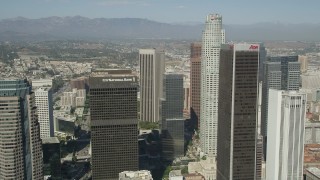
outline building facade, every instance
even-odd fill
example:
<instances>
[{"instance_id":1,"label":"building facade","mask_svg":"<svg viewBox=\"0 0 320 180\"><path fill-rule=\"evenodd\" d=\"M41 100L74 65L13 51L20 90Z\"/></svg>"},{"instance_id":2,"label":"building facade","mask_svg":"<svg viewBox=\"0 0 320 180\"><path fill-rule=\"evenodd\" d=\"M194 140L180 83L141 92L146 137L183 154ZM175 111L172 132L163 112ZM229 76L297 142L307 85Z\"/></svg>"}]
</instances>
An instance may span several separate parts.
<instances>
[{"instance_id":1,"label":"building facade","mask_svg":"<svg viewBox=\"0 0 320 180\"><path fill-rule=\"evenodd\" d=\"M303 176L304 148L304 135L305 131L304 127L305 123L306 107L306 94L301 93L294 91L285 91L270 89L269 92L269 107L267 145L266 178L268 180L281 180L285 179L296 180L301 180Z\"/></svg>"},{"instance_id":2,"label":"building facade","mask_svg":"<svg viewBox=\"0 0 320 180\"><path fill-rule=\"evenodd\" d=\"M163 86L164 90L163 95L162 115L162 119L175 118L183 118L184 100L183 75L181 74L173 74L169 73L164 75Z\"/></svg>"},{"instance_id":3,"label":"building facade","mask_svg":"<svg viewBox=\"0 0 320 180\"><path fill-rule=\"evenodd\" d=\"M200 125L200 136L201 150L206 154L212 156L216 156L217 146L217 139L218 117L218 108L219 74L219 65L221 44L224 43L224 31L222 28L222 17L218 14L211 14L207 16L205 24L205 28L202 35L201 72L201 79L200 118L201 116Z\"/></svg>"},{"instance_id":4,"label":"building facade","mask_svg":"<svg viewBox=\"0 0 320 180\"><path fill-rule=\"evenodd\" d=\"M268 124L268 109L269 105L268 98L269 94L269 89L273 89L295 91L299 90L300 84L300 62L298 62L298 56L280 56L276 57L268 57L264 65L264 77L262 93L263 93L262 99L261 124L261 130L264 137L264 155L266 159L267 140Z\"/></svg>"},{"instance_id":5,"label":"building facade","mask_svg":"<svg viewBox=\"0 0 320 180\"><path fill-rule=\"evenodd\" d=\"M40 136L40 126L37 119L37 109L35 103L35 96L31 89L32 89L27 80L0 80L0 135L0 179L15 179L38 180L43 180L42 147Z\"/></svg>"},{"instance_id":6,"label":"building facade","mask_svg":"<svg viewBox=\"0 0 320 180\"><path fill-rule=\"evenodd\" d=\"M160 100L163 95L163 88L162 90L163 82L163 76L165 68L164 62L165 60L165 56L164 51L153 49L140 49L139 52L140 76L140 120L143 121L153 122L157 122L161 119L160 114L160 104L161 104Z\"/></svg>"},{"instance_id":7,"label":"building facade","mask_svg":"<svg viewBox=\"0 0 320 180\"><path fill-rule=\"evenodd\" d=\"M259 44L235 44L233 45L223 45L221 50L220 69L220 77L225 77L219 80L220 89L219 92L219 106L218 139L217 170L217 180L239 179L238 180L256 179L255 173L261 170L256 169L257 119L258 74L259 54Z\"/></svg>"},{"instance_id":8,"label":"building facade","mask_svg":"<svg viewBox=\"0 0 320 180\"><path fill-rule=\"evenodd\" d=\"M51 87L40 87L34 90L35 94L35 100L37 108L38 116L38 121L40 124L40 137L42 138L49 137L53 137L54 135L54 129L53 110L53 105L52 92Z\"/></svg>"},{"instance_id":9,"label":"building facade","mask_svg":"<svg viewBox=\"0 0 320 180\"><path fill-rule=\"evenodd\" d=\"M49 175L54 179L61 179L61 157L60 142L57 137L48 137L42 139L43 159L43 163L44 175Z\"/></svg>"},{"instance_id":10,"label":"building facade","mask_svg":"<svg viewBox=\"0 0 320 180\"><path fill-rule=\"evenodd\" d=\"M191 62L190 77L190 108L191 106L190 113L190 118L195 121L197 122L197 128L201 127L200 126L200 105L201 77L201 43L192 43L190 49L191 55L190 64Z\"/></svg>"},{"instance_id":11,"label":"building facade","mask_svg":"<svg viewBox=\"0 0 320 180\"><path fill-rule=\"evenodd\" d=\"M183 117L184 92L183 83L184 82L182 74L164 74L164 98L162 102L162 121L161 125L162 135L162 146L163 158L169 161L175 158L184 156L184 124L185 120Z\"/></svg>"},{"instance_id":12,"label":"building facade","mask_svg":"<svg viewBox=\"0 0 320 180\"><path fill-rule=\"evenodd\" d=\"M119 180L153 180L152 176L150 172L151 171L144 170L140 170L142 171L126 171L119 173Z\"/></svg>"},{"instance_id":13,"label":"building facade","mask_svg":"<svg viewBox=\"0 0 320 180\"><path fill-rule=\"evenodd\" d=\"M118 179L119 173L127 170L130 171L135 171L139 169L138 158L138 136L137 103L137 78L130 74L112 74L114 71L108 71L104 74L96 75L92 74L89 79L90 85L90 101L89 99L91 122L91 136L92 158L92 178L96 180L101 179L105 180L112 179Z\"/></svg>"}]
</instances>

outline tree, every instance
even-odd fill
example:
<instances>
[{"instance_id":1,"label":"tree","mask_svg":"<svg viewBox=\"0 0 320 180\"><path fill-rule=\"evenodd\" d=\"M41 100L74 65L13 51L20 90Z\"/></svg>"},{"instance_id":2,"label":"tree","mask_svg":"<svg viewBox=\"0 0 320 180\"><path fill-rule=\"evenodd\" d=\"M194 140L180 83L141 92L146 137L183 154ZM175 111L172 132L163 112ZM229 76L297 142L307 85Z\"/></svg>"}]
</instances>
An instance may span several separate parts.
<instances>
[{"instance_id":1,"label":"tree","mask_svg":"<svg viewBox=\"0 0 320 180\"><path fill-rule=\"evenodd\" d=\"M166 178L167 180L169 178L169 174L172 170L172 166L167 166L167 167L164 172L163 175L162 179Z\"/></svg>"},{"instance_id":2,"label":"tree","mask_svg":"<svg viewBox=\"0 0 320 180\"><path fill-rule=\"evenodd\" d=\"M64 83L63 79L61 78L63 77L58 77L54 79L53 78L52 85L52 89L53 93L57 92L59 89L63 87Z\"/></svg>"},{"instance_id":3,"label":"tree","mask_svg":"<svg viewBox=\"0 0 320 180\"><path fill-rule=\"evenodd\" d=\"M188 166L184 166L181 171L182 174L188 174Z\"/></svg>"},{"instance_id":4,"label":"tree","mask_svg":"<svg viewBox=\"0 0 320 180\"><path fill-rule=\"evenodd\" d=\"M154 129L158 129L159 128L159 124L156 122L146 122L140 121L139 124L140 129L148 129L146 130Z\"/></svg>"},{"instance_id":5,"label":"tree","mask_svg":"<svg viewBox=\"0 0 320 180\"><path fill-rule=\"evenodd\" d=\"M75 114L74 113L76 109L75 107L72 107L70 111L71 114Z\"/></svg>"}]
</instances>

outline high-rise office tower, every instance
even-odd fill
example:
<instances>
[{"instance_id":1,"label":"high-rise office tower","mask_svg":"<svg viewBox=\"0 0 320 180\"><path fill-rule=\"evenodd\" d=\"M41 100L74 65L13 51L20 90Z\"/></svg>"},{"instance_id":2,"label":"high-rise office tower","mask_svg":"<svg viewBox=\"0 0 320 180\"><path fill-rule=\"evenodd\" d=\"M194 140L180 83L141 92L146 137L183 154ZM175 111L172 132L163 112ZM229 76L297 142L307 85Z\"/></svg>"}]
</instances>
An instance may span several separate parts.
<instances>
[{"instance_id":1,"label":"high-rise office tower","mask_svg":"<svg viewBox=\"0 0 320 180\"><path fill-rule=\"evenodd\" d=\"M206 154L212 156L216 156L217 144L217 137L218 115L218 101L219 79L219 64L221 44L224 43L224 31L222 28L222 17L218 14L211 14L207 16L205 24L205 28L202 35L202 42L201 65L201 77L200 114L201 119L200 122L200 136L201 150Z\"/></svg>"},{"instance_id":2,"label":"high-rise office tower","mask_svg":"<svg viewBox=\"0 0 320 180\"><path fill-rule=\"evenodd\" d=\"M220 87L219 92L219 107L218 138L217 161L217 180L224 180L235 179L240 180L255 179L256 167L256 153L257 135L256 131L257 127L257 119L256 121L257 107L258 79L259 49L259 44L236 44L232 45L223 45L220 56L220 78L219 83Z\"/></svg>"},{"instance_id":3,"label":"high-rise office tower","mask_svg":"<svg viewBox=\"0 0 320 180\"><path fill-rule=\"evenodd\" d=\"M259 49L260 47L259 52L259 79L258 77L260 83L262 81L265 79L263 79L264 75L264 63L266 62L267 58L267 52L263 43L258 43L260 44Z\"/></svg>"},{"instance_id":4,"label":"high-rise office tower","mask_svg":"<svg viewBox=\"0 0 320 180\"><path fill-rule=\"evenodd\" d=\"M140 49L139 52L140 74L140 121L158 122L160 119L160 99L162 98L163 88L162 90L163 82L163 76L165 68L164 62L165 60L165 56L164 51L153 49Z\"/></svg>"},{"instance_id":5,"label":"high-rise office tower","mask_svg":"<svg viewBox=\"0 0 320 180\"><path fill-rule=\"evenodd\" d=\"M197 128L201 127L200 126L200 95L201 87L200 89L201 83L201 43L192 43L190 49L191 55L190 64L191 62L190 77L190 108L190 115L191 119L197 122Z\"/></svg>"},{"instance_id":6,"label":"high-rise office tower","mask_svg":"<svg viewBox=\"0 0 320 180\"><path fill-rule=\"evenodd\" d=\"M49 137L53 137L54 135L54 130L53 111L53 105L52 92L51 87L41 87L34 89L35 95L35 101L37 108L38 117L38 121L40 125L40 137L42 138Z\"/></svg>"},{"instance_id":7,"label":"high-rise office tower","mask_svg":"<svg viewBox=\"0 0 320 180\"><path fill-rule=\"evenodd\" d=\"M183 74L168 74L170 73L164 75L164 98L162 102L162 123L161 127L162 133L162 144L163 158L167 160L172 160L177 157L184 157L184 125L185 119L183 119L183 96L184 92L183 87Z\"/></svg>"},{"instance_id":8,"label":"high-rise office tower","mask_svg":"<svg viewBox=\"0 0 320 180\"><path fill-rule=\"evenodd\" d=\"M300 69L301 73L306 73L308 69L308 63L309 65L308 60L308 56L298 56L298 60L300 63Z\"/></svg>"},{"instance_id":9,"label":"high-rise office tower","mask_svg":"<svg viewBox=\"0 0 320 180\"><path fill-rule=\"evenodd\" d=\"M110 70L103 73L95 73L93 72L89 79L90 85L90 101L89 99L91 122L91 136L92 158L92 175L93 179L118 179L118 174L123 171L128 170L133 171L138 170L138 152L137 101L137 84L136 77L121 70ZM126 74L119 74L120 71Z\"/></svg>"},{"instance_id":10,"label":"high-rise office tower","mask_svg":"<svg viewBox=\"0 0 320 180\"><path fill-rule=\"evenodd\" d=\"M164 99L162 107L162 119L177 118L183 118L184 93L183 84L183 75L181 74L174 74L168 73L164 75L163 87L164 91L163 95Z\"/></svg>"},{"instance_id":11,"label":"high-rise office tower","mask_svg":"<svg viewBox=\"0 0 320 180\"><path fill-rule=\"evenodd\" d=\"M48 137L42 139L43 159L43 163L44 175L50 175L52 179L61 179L61 155L60 142L58 138L56 137Z\"/></svg>"},{"instance_id":12,"label":"high-rise office tower","mask_svg":"<svg viewBox=\"0 0 320 180\"><path fill-rule=\"evenodd\" d=\"M261 131L263 136L267 136L267 124L268 104L268 99L269 89L281 89L281 63L279 62L266 62L264 65L264 76L262 96L262 100L261 123Z\"/></svg>"},{"instance_id":13,"label":"high-rise office tower","mask_svg":"<svg viewBox=\"0 0 320 180\"><path fill-rule=\"evenodd\" d=\"M276 62L280 63L281 75L281 90L290 90L288 91L294 90L294 91L299 89L300 83L300 63L298 60L298 56L278 56L276 57L271 57L267 58L267 62Z\"/></svg>"},{"instance_id":14,"label":"high-rise office tower","mask_svg":"<svg viewBox=\"0 0 320 180\"><path fill-rule=\"evenodd\" d=\"M300 62L298 62L298 56L281 56L277 57L271 57L267 58L267 60L264 64L264 77L262 93L262 100L261 123L261 127L262 135L266 137L267 136L268 122L267 123L268 117L268 103L269 89L288 90L292 90L296 91L299 90L300 84Z\"/></svg>"},{"instance_id":15,"label":"high-rise office tower","mask_svg":"<svg viewBox=\"0 0 320 180\"><path fill-rule=\"evenodd\" d=\"M282 180L286 179L295 180L301 180L303 177L304 145L304 134L305 130L304 128L306 109L306 94L300 93L296 91L285 91L270 89L269 93L268 138L266 169L266 180Z\"/></svg>"},{"instance_id":16,"label":"high-rise office tower","mask_svg":"<svg viewBox=\"0 0 320 180\"><path fill-rule=\"evenodd\" d=\"M37 180L43 180L42 144L40 137L40 129L37 117L37 109L35 103L35 97L27 80L0 80L0 179L14 179Z\"/></svg>"}]
</instances>

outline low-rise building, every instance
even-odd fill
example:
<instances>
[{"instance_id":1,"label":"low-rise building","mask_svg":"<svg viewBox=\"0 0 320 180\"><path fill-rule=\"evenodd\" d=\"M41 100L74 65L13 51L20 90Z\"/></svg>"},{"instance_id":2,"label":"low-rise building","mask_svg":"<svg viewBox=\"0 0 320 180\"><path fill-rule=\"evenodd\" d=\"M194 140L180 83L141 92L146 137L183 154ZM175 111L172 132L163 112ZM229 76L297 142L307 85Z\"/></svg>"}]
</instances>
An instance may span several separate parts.
<instances>
[{"instance_id":1,"label":"low-rise building","mask_svg":"<svg viewBox=\"0 0 320 180\"><path fill-rule=\"evenodd\" d=\"M190 174L184 175L185 179L186 180L205 180L204 176L199 173L192 173Z\"/></svg>"},{"instance_id":2,"label":"low-rise building","mask_svg":"<svg viewBox=\"0 0 320 180\"><path fill-rule=\"evenodd\" d=\"M152 176L150 172L151 171L144 170L140 170L142 171L126 171L119 173L119 180L153 180Z\"/></svg>"},{"instance_id":3,"label":"low-rise building","mask_svg":"<svg viewBox=\"0 0 320 180\"><path fill-rule=\"evenodd\" d=\"M305 144L320 144L320 121L309 121L305 123Z\"/></svg>"},{"instance_id":4,"label":"low-rise building","mask_svg":"<svg viewBox=\"0 0 320 180\"><path fill-rule=\"evenodd\" d=\"M183 180L184 178L181 174L181 170L172 170L169 174L169 180Z\"/></svg>"},{"instance_id":5,"label":"low-rise building","mask_svg":"<svg viewBox=\"0 0 320 180\"><path fill-rule=\"evenodd\" d=\"M306 174L306 180L320 180L320 169L315 167L310 167L305 170Z\"/></svg>"},{"instance_id":6,"label":"low-rise building","mask_svg":"<svg viewBox=\"0 0 320 180\"><path fill-rule=\"evenodd\" d=\"M188 165L188 169L189 173L199 173L204 176L205 179L208 180L215 180L216 178L216 162L214 158L212 157L208 157L204 160L200 160L200 162L190 162Z\"/></svg>"}]
</instances>

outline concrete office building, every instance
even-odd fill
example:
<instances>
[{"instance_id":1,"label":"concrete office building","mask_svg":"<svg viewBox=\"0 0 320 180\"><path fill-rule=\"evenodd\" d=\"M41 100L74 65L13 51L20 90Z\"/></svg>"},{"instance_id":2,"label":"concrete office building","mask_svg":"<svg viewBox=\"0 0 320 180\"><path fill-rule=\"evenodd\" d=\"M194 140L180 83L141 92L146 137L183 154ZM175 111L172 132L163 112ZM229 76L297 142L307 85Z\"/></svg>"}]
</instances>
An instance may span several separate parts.
<instances>
[{"instance_id":1,"label":"concrete office building","mask_svg":"<svg viewBox=\"0 0 320 180\"><path fill-rule=\"evenodd\" d=\"M32 86L33 88L37 87L41 87L45 86L48 87L52 87L52 79L35 79L37 80L32 80Z\"/></svg>"},{"instance_id":2,"label":"concrete office building","mask_svg":"<svg viewBox=\"0 0 320 180\"><path fill-rule=\"evenodd\" d=\"M153 49L140 49L139 52L140 76L140 121L158 122L161 118L160 117L160 100L163 95L163 75L165 71L165 56L164 51Z\"/></svg>"},{"instance_id":3,"label":"concrete office building","mask_svg":"<svg viewBox=\"0 0 320 180\"><path fill-rule=\"evenodd\" d=\"M184 99L183 78L183 74L165 74L164 79L164 99L162 102L162 121L161 125L162 135L162 146L163 158L170 161L175 158L184 156L184 124L185 120L183 117L183 109Z\"/></svg>"},{"instance_id":4,"label":"concrete office building","mask_svg":"<svg viewBox=\"0 0 320 180\"><path fill-rule=\"evenodd\" d=\"M303 73L307 72L309 63L308 62L308 57L306 56L300 55L298 56L298 60L300 63L300 69L301 73Z\"/></svg>"},{"instance_id":5,"label":"concrete office building","mask_svg":"<svg viewBox=\"0 0 320 180\"><path fill-rule=\"evenodd\" d=\"M37 109L35 103L35 96L27 80L0 80L0 159L0 179L14 179L37 180L43 180L42 157L42 147L40 136L40 128L36 114Z\"/></svg>"},{"instance_id":6,"label":"concrete office building","mask_svg":"<svg viewBox=\"0 0 320 180\"><path fill-rule=\"evenodd\" d=\"M201 127L200 126L200 95L201 87L200 89L201 83L201 43L192 43L190 48L191 54L190 58L191 56L190 63L191 63L190 78L190 118L195 121L197 122L197 128Z\"/></svg>"},{"instance_id":7,"label":"concrete office building","mask_svg":"<svg viewBox=\"0 0 320 180\"><path fill-rule=\"evenodd\" d=\"M49 137L53 137L54 135L54 129L53 110L53 105L52 92L51 87L40 87L35 89L34 88L35 96L35 102L37 107L38 121L40 124L40 137L42 138Z\"/></svg>"},{"instance_id":8,"label":"concrete office building","mask_svg":"<svg viewBox=\"0 0 320 180\"><path fill-rule=\"evenodd\" d=\"M258 77L259 51L259 44L235 44L233 45L223 45L221 50L220 67L220 77L224 77L219 80L220 91L219 89L219 111L218 134L217 175L217 180L239 179L238 180L256 179L256 172L262 171L256 168L257 121L256 119L257 115Z\"/></svg>"},{"instance_id":9,"label":"concrete office building","mask_svg":"<svg viewBox=\"0 0 320 180\"><path fill-rule=\"evenodd\" d=\"M61 106L65 106L80 107L84 106L86 98L86 90L84 89L79 89L73 88L71 92L64 92L62 97L61 95Z\"/></svg>"},{"instance_id":10,"label":"concrete office building","mask_svg":"<svg viewBox=\"0 0 320 180\"><path fill-rule=\"evenodd\" d=\"M268 103L269 89L287 90L291 90L295 91L299 90L300 84L300 64L298 61L298 56L280 56L276 57L269 57L264 65L264 77L262 93L261 121L261 131L264 138L264 155L266 159L267 138L268 124Z\"/></svg>"},{"instance_id":11,"label":"concrete office building","mask_svg":"<svg viewBox=\"0 0 320 180\"><path fill-rule=\"evenodd\" d=\"M218 14L210 14L206 17L205 28L203 31L202 38L201 68L201 80L200 117L201 117L200 124L200 139L201 151L211 156L216 156L217 150L218 112L218 102L219 80L219 65L221 44L224 43L224 31L222 28L222 17Z\"/></svg>"},{"instance_id":12,"label":"concrete office building","mask_svg":"<svg viewBox=\"0 0 320 180\"><path fill-rule=\"evenodd\" d=\"M263 95L262 104L263 102L262 108L263 108L261 113L262 123L261 129L262 135L266 136L267 134L267 124L268 104L268 99L269 89L281 89L281 63L279 62L266 62L264 65L264 70L265 74L263 84Z\"/></svg>"},{"instance_id":13,"label":"concrete office building","mask_svg":"<svg viewBox=\"0 0 320 180\"><path fill-rule=\"evenodd\" d=\"M301 180L303 176L304 148L304 135L305 131L304 127L305 123L306 105L306 94L301 93L294 91L285 91L270 89L269 92L268 130L267 147L266 176L266 180L281 180L285 179L296 180Z\"/></svg>"},{"instance_id":14,"label":"concrete office building","mask_svg":"<svg viewBox=\"0 0 320 180\"><path fill-rule=\"evenodd\" d=\"M120 74L115 70L106 71L105 74L92 74L89 79L90 85L90 99L89 103L90 107L91 125L91 136L92 158L92 178L96 180L101 179L105 180L112 179L118 179L119 173L127 170L130 171L135 171L139 169L138 158L138 130L137 107L137 78L130 74Z\"/></svg>"},{"instance_id":15,"label":"concrete office building","mask_svg":"<svg viewBox=\"0 0 320 180\"><path fill-rule=\"evenodd\" d=\"M87 91L89 88L89 84L88 80L89 82L88 78L84 77L80 77L80 78L70 80L70 85L72 89L85 89Z\"/></svg>"},{"instance_id":16,"label":"concrete office building","mask_svg":"<svg viewBox=\"0 0 320 180\"><path fill-rule=\"evenodd\" d=\"M311 121L306 121L305 124L305 144L320 144L320 123L319 121L315 121L309 122Z\"/></svg>"},{"instance_id":17,"label":"concrete office building","mask_svg":"<svg viewBox=\"0 0 320 180\"><path fill-rule=\"evenodd\" d=\"M189 117L190 115L190 99L191 101L190 96L190 79L186 77L185 76L183 80L184 82L183 86L184 92L184 96L183 94L184 100L184 107L183 112L185 116Z\"/></svg>"}]
</instances>

